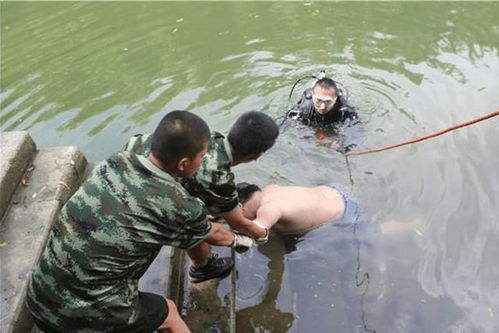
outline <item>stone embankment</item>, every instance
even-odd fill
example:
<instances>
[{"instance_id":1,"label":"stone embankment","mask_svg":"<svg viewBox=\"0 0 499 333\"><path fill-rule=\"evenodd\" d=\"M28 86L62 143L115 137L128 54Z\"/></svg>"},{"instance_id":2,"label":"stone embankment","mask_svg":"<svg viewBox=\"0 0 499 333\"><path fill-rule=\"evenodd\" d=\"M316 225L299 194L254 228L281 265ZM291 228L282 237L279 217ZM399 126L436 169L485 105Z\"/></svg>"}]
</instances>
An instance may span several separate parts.
<instances>
[{"instance_id":1,"label":"stone embankment","mask_svg":"<svg viewBox=\"0 0 499 333\"><path fill-rule=\"evenodd\" d=\"M1 265L0 282L1 299L0 332L30 332L33 325L30 317L24 305L27 284L33 267L40 255L54 219L61 207L78 187L83 179L87 163L84 154L76 147L58 147L38 150L27 132L2 132L0 136L0 258Z\"/></svg>"}]
</instances>

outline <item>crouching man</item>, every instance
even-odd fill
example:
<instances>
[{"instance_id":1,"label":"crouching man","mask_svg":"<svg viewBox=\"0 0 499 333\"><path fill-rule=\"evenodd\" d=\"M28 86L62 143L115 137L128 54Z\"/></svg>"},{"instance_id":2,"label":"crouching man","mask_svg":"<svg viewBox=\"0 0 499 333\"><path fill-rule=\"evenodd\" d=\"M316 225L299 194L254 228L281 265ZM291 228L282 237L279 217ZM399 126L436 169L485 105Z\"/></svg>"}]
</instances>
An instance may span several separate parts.
<instances>
[{"instance_id":1,"label":"crouching man","mask_svg":"<svg viewBox=\"0 0 499 333\"><path fill-rule=\"evenodd\" d=\"M35 267L28 289L27 305L37 325L45 332L177 332L190 332L172 301L151 293L139 292L138 282L164 244L187 250L193 264L192 275L199 281L228 275L233 265L231 258L217 258L210 255L208 243L223 246L238 245L235 234L208 220L204 206L187 192L179 182L179 177L188 177L195 173L208 149L209 141L209 127L200 117L186 111L174 111L164 117L153 134L151 152L148 157L125 152L120 152L97 164L89 178L63 207L53 226L39 264Z\"/></svg>"}]
</instances>

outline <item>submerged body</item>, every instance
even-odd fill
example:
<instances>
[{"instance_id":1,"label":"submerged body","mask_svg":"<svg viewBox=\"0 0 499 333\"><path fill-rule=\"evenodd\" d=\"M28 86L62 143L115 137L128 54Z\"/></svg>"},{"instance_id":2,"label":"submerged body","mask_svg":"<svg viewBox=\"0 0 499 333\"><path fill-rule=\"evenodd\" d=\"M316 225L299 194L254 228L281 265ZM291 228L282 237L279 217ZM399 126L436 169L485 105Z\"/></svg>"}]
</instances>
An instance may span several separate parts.
<instances>
[{"instance_id":1,"label":"submerged body","mask_svg":"<svg viewBox=\"0 0 499 333\"><path fill-rule=\"evenodd\" d=\"M333 182L327 184L311 187L274 185L269 185L261 189L255 185L244 183L238 183L238 194L242 204L243 215L268 229L273 229L282 234L300 234L327 224L350 225L359 224L361 220L370 226L371 231L379 230L382 234L397 234L412 230L423 222L418 218L408 222L388 221L379 224L373 223L362 212L355 198L350 195L343 185Z\"/></svg>"},{"instance_id":2,"label":"submerged body","mask_svg":"<svg viewBox=\"0 0 499 333\"><path fill-rule=\"evenodd\" d=\"M357 203L340 184L331 183L310 187L271 185L257 191L254 186L248 200L242 204L246 213L279 233L257 249L272 262L248 263L248 273L242 268L241 277L252 273L263 274L268 270L268 277L262 281L269 281L269 287L261 290L269 290L262 296L264 301L238 312L241 325L250 323L249 317L260 326L261 330L300 332L346 332L355 331L364 325L362 321L363 302L372 300L363 298L362 293L368 282L363 280L359 264L375 273L363 263L376 262L377 253L372 246L380 234L377 224L371 223L361 211ZM242 286L240 292L244 294L246 286Z\"/></svg>"},{"instance_id":3,"label":"submerged body","mask_svg":"<svg viewBox=\"0 0 499 333\"><path fill-rule=\"evenodd\" d=\"M345 210L345 203L343 198L338 191L329 186L323 185L310 188L294 186L283 186L271 185L264 188L262 192L262 203L260 215L265 215L267 209L279 209L281 214L279 219L274 226L269 225L266 227L272 227L279 232L288 234L303 232L321 225L328 222L337 220L342 217Z\"/></svg>"},{"instance_id":4,"label":"submerged body","mask_svg":"<svg viewBox=\"0 0 499 333\"><path fill-rule=\"evenodd\" d=\"M248 218L256 220L267 228L272 228L282 234L292 234L301 233L317 227L329 222L337 222L347 215L355 215L354 212L350 212L353 205L349 203L348 195L345 189L339 184L329 183L331 184L311 187L271 185L264 187L261 191L257 190L253 192L247 201L243 203L243 212ZM355 220L354 216L348 217Z\"/></svg>"}]
</instances>

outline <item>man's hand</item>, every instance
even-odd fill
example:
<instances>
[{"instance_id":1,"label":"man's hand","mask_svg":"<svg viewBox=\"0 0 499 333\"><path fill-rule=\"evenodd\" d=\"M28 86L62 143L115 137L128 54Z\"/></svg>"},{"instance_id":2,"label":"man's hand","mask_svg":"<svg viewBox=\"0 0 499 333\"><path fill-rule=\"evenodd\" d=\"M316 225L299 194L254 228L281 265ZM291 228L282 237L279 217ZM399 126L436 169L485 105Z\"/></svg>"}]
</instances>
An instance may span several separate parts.
<instances>
[{"instance_id":1,"label":"man's hand","mask_svg":"<svg viewBox=\"0 0 499 333\"><path fill-rule=\"evenodd\" d=\"M232 246L235 250L235 251L239 253L243 253L249 250L249 248L253 246L255 244L255 240L252 238L248 236L236 233L234 233L234 240L232 244Z\"/></svg>"}]
</instances>

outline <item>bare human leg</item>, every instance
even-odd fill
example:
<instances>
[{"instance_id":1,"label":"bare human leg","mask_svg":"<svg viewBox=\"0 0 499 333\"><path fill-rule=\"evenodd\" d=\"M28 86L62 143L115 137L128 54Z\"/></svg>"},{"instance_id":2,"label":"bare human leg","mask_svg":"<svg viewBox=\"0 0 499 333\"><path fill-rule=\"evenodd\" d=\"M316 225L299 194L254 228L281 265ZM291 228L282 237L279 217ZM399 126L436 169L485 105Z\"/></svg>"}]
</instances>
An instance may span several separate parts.
<instances>
[{"instance_id":1,"label":"bare human leg","mask_svg":"<svg viewBox=\"0 0 499 333\"><path fill-rule=\"evenodd\" d=\"M381 230L384 235L394 235L405 234L409 233L414 232L422 236L422 229L424 229L424 225L423 220L419 218L415 218L414 220L405 222L396 221L392 220L383 222L380 225Z\"/></svg>"},{"instance_id":2,"label":"bare human leg","mask_svg":"<svg viewBox=\"0 0 499 333\"><path fill-rule=\"evenodd\" d=\"M182 319L174 302L167 298L168 310L168 315L165 320L157 330L158 333L190 333L190 330Z\"/></svg>"}]
</instances>

